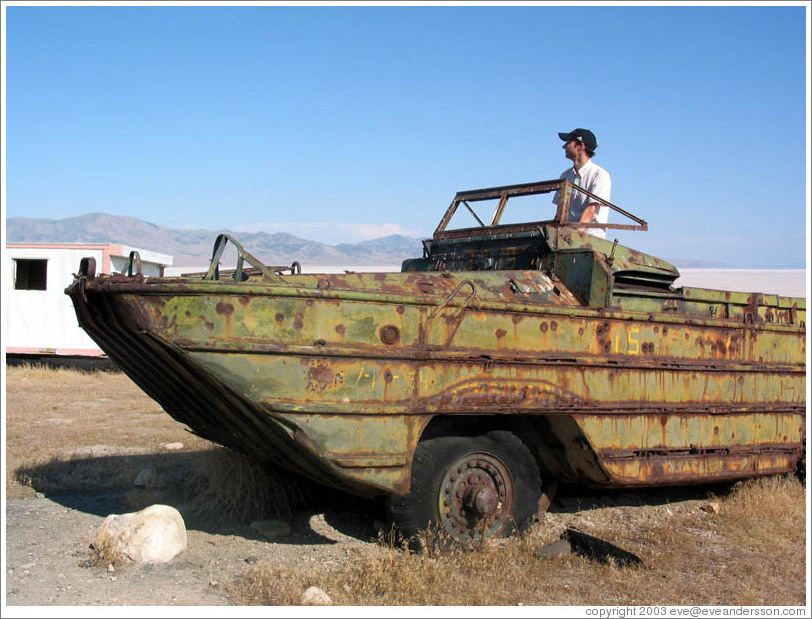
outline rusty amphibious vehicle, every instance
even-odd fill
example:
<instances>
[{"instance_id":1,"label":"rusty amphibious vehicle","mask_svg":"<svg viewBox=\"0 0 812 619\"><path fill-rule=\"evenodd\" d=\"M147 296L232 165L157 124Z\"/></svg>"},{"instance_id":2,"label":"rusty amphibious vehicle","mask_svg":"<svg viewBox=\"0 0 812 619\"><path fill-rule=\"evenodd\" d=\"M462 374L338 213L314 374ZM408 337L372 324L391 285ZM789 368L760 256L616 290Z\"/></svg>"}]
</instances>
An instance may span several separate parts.
<instances>
[{"instance_id":1,"label":"rusty amphibious vehicle","mask_svg":"<svg viewBox=\"0 0 812 619\"><path fill-rule=\"evenodd\" d=\"M587 233L567 218L572 192L583 190L562 179L457 193L420 257L404 261L400 273L303 274L297 262L288 267L265 266L228 235L217 236L208 272L174 277L143 277L135 252L126 273L97 276L92 259L84 259L69 289L79 322L110 358L169 414L198 435L261 460L359 496L384 497L392 523L409 535L434 522L460 542L521 529L546 502L558 481L612 488L700 483L793 472L805 453L806 358L805 298L673 286L680 272L667 262ZM507 206L555 192L560 196L554 220L508 223ZM589 194L630 224L600 224L603 229L647 229L646 221ZM236 254L236 267L226 270L220 264L226 245ZM451 228L461 215L474 225ZM490 218L477 212L495 204Z\"/></svg>"}]
</instances>

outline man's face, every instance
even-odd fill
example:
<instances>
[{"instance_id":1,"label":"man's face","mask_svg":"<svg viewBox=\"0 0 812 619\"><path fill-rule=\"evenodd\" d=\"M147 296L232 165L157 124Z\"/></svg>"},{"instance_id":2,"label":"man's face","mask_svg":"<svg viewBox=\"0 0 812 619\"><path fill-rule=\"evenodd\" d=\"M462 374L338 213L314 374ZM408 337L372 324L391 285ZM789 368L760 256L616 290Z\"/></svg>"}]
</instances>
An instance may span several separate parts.
<instances>
[{"instance_id":1,"label":"man's face","mask_svg":"<svg viewBox=\"0 0 812 619\"><path fill-rule=\"evenodd\" d=\"M582 144L576 140L571 140L567 142L561 147L565 150L565 157L571 160L575 161L577 154L579 150L582 146Z\"/></svg>"}]
</instances>

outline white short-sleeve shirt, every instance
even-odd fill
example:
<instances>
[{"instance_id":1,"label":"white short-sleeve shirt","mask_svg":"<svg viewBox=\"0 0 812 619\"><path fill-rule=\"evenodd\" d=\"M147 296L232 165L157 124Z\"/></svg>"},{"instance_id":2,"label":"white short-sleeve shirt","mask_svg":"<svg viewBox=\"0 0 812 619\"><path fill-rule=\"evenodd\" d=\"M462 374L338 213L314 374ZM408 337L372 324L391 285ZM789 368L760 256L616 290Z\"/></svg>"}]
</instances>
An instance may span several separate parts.
<instances>
[{"instance_id":1,"label":"white short-sleeve shirt","mask_svg":"<svg viewBox=\"0 0 812 619\"><path fill-rule=\"evenodd\" d=\"M567 169L560 175L560 179L565 179L608 202L611 202L611 177L607 171L590 160L578 170L573 167ZM591 200L586 194L573 190L572 196L569 221L578 221L584 210ZM610 209L604 205L597 209L594 221L598 223L607 223ZM606 237L605 230L594 228L584 228L580 230L602 238ZM553 203L558 205L558 191L553 196Z\"/></svg>"}]
</instances>

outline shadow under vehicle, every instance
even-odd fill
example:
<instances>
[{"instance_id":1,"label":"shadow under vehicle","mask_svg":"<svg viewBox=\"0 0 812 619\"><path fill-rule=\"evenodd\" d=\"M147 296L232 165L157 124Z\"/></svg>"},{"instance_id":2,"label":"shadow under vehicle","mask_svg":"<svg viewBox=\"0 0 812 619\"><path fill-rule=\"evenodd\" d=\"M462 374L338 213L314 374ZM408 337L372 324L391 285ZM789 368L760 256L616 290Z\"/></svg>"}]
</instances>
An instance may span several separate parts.
<instances>
[{"instance_id":1,"label":"shadow under vehicle","mask_svg":"<svg viewBox=\"0 0 812 619\"><path fill-rule=\"evenodd\" d=\"M564 179L458 192L431 238L423 241L423 257L405 260L399 273L302 274L298 262L286 268L264 265L227 234L217 238L208 272L174 277L146 277L140 274L138 254L131 255L128 274L96 275L92 259L85 259L69 289L79 322L111 359L174 418L205 438L361 497L385 497L389 518L407 535L435 523L461 543L520 530L547 503L557 482L612 488L705 483L795 471L805 449L805 298L674 286L679 270L663 260L586 233L567 217L573 192L584 191ZM508 206L558 191L558 209L553 220L507 223ZM647 229L646 222L612 204L588 195L631 223L591 225L605 229ZM235 269L219 268L226 246L237 252ZM493 204L492 216L483 220L478 211ZM451 228L464 215L474 225Z\"/></svg>"}]
</instances>

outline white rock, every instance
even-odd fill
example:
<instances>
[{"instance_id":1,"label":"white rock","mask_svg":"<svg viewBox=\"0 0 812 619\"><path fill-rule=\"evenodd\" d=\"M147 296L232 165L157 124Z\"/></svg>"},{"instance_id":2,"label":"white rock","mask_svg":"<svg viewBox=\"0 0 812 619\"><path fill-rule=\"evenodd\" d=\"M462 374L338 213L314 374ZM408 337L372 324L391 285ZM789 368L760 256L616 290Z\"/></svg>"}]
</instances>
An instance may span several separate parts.
<instances>
[{"instance_id":1,"label":"white rock","mask_svg":"<svg viewBox=\"0 0 812 619\"><path fill-rule=\"evenodd\" d=\"M134 482L135 487L149 487L155 485L157 473L154 465L148 465L139 472Z\"/></svg>"},{"instance_id":2,"label":"white rock","mask_svg":"<svg viewBox=\"0 0 812 619\"><path fill-rule=\"evenodd\" d=\"M183 443L179 442L173 442L164 445L164 448L168 450L179 450L183 448Z\"/></svg>"},{"instance_id":3,"label":"white rock","mask_svg":"<svg viewBox=\"0 0 812 619\"><path fill-rule=\"evenodd\" d=\"M325 606L333 604L331 598L321 589L312 585L303 592L300 600L302 605L310 606L311 605L323 605Z\"/></svg>"},{"instance_id":4,"label":"white rock","mask_svg":"<svg viewBox=\"0 0 812 619\"><path fill-rule=\"evenodd\" d=\"M139 563L166 563L187 548L187 537L185 524L181 515L175 508L165 505L153 505L138 512L119 515L109 515L102 524L97 533L97 548L106 549L114 555L120 555Z\"/></svg>"}]
</instances>

